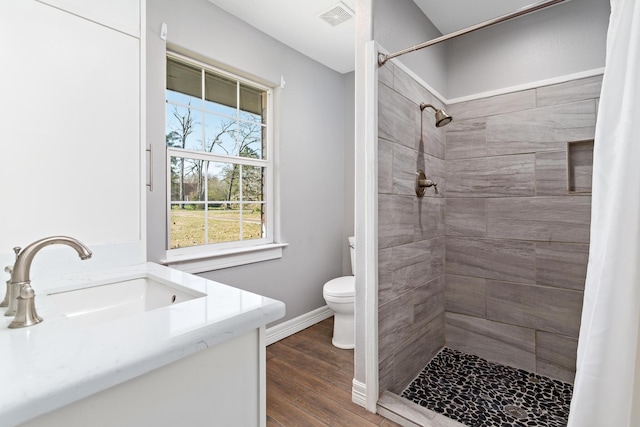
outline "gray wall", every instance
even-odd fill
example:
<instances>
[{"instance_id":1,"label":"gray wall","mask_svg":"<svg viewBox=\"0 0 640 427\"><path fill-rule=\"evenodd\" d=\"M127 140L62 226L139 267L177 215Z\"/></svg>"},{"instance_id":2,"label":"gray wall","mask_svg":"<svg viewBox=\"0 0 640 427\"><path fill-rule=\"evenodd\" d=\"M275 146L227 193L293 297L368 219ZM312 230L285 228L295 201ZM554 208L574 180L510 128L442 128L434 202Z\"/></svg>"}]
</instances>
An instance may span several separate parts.
<instances>
[{"instance_id":1,"label":"gray wall","mask_svg":"<svg viewBox=\"0 0 640 427\"><path fill-rule=\"evenodd\" d=\"M442 35L412 0L373 0L373 32L374 40L390 53L410 47L420 43ZM437 45L418 52L409 53L397 58L397 60L407 66L414 73L442 95L446 96L447 82L446 56L445 45Z\"/></svg>"},{"instance_id":2,"label":"gray wall","mask_svg":"<svg viewBox=\"0 0 640 427\"><path fill-rule=\"evenodd\" d=\"M345 173L344 169L345 119L346 85L344 76L291 49L204 0L148 0L147 7L148 43L147 60L148 141L156 145L156 165L163 165L164 129L165 44L158 36L161 22L168 24L168 44L174 49L188 53L202 60L254 78L276 87L274 93L276 107L274 124L279 146L276 166L281 223L280 234L283 242L289 243L281 259L204 273L205 277L284 301L288 307L285 321L325 305L322 295L322 286L327 280L342 275L344 262L345 232L344 218L353 216L344 212ZM153 261L162 258L165 247L165 203L160 189L148 197L149 259ZM161 188L166 174L160 167L156 167L155 186ZM285 77L286 87L279 90L280 75Z\"/></svg>"},{"instance_id":3,"label":"gray wall","mask_svg":"<svg viewBox=\"0 0 640 427\"><path fill-rule=\"evenodd\" d=\"M447 191L446 206L446 342L448 346L501 363L571 382L575 372L575 361L588 253L591 195L572 193L568 191L567 142L594 139L597 105L602 79L598 76L550 86L452 105L449 112L457 119L447 127L446 166ZM582 158L570 156L571 163L582 162Z\"/></svg>"},{"instance_id":4,"label":"gray wall","mask_svg":"<svg viewBox=\"0 0 640 427\"><path fill-rule=\"evenodd\" d=\"M444 177L445 171L445 128L435 129L433 113L428 110L421 114L419 103L424 102L440 105L435 98L394 64L390 63L380 69L378 91L378 257L379 268L378 281L379 367L380 391L389 390L399 394L444 344L444 260L445 254L444 215L446 188ZM424 198L416 197L414 186L416 169L424 169L430 178L437 182L439 194L429 187Z\"/></svg>"},{"instance_id":5,"label":"gray wall","mask_svg":"<svg viewBox=\"0 0 640 427\"><path fill-rule=\"evenodd\" d=\"M609 0L574 0L504 23L456 38L445 43L429 47L417 52L409 53L397 58L415 74L448 99L452 99L529 83L599 68L604 66L607 27L610 10ZM441 35L437 29L411 0L373 0L373 25L374 39L385 49L392 52L413 46Z\"/></svg>"},{"instance_id":6,"label":"gray wall","mask_svg":"<svg viewBox=\"0 0 640 427\"><path fill-rule=\"evenodd\" d=\"M355 235L354 219L355 211L355 72L344 74L344 82L345 86L344 91L344 192L343 196L344 204L344 212L343 225L344 227L343 238L346 243L348 238ZM355 274L351 268L351 261L349 247L344 245L343 250L343 274L348 275Z\"/></svg>"},{"instance_id":7,"label":"gray wall","mask_svg":"<svg viewBox=\"0 0 640 427\"><path fill-rule=\"evenodd\" d=\"M460 37L447 42L447 81L445 95L450 99L542 80L598 68L604 67L606 39L610 9L609 0L574 0L507 22Z\"/></svg>"}]
</instances>

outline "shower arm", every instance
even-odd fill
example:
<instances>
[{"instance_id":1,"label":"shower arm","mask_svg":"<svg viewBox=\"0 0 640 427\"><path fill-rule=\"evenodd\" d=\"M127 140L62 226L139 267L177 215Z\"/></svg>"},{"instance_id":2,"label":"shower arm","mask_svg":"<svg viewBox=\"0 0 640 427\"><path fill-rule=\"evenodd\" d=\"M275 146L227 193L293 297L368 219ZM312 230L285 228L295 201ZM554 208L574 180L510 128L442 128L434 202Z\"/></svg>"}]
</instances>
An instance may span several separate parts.
<instances>
[{"instance_id":1,"label":"shower arm","mask_svg":"<svg viewBox=\"0 0 640 427\"><path fill-rule=\"evenodd\" d=\"M462 35L515 18L533 12L564 2L565 0L547 0L519 9L514 12L497 17L469 27L459 30L402 50L390 54L378 53L378 63L381 67L390 59L443 42Z\"/></svg>"}]
</instances>

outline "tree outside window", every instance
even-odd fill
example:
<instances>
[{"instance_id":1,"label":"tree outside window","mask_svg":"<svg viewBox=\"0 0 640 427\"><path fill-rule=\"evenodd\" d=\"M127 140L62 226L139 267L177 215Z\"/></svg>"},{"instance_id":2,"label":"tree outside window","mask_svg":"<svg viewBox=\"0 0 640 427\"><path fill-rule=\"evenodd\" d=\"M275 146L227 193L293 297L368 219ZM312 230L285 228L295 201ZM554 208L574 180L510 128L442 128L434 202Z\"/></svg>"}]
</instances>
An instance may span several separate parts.
<instances>
[{"instance_id":1,"label":"tree outside window","mask_svg":"<svg viewBox=\"0 0 640 427\"><path fill-rule=\"evenodd\" d=\"M243 81L170 57L167 62L166 143L169 161L168 174L170 179L169 224L169 249L259 240L267 238L267 174L270 163L267 158L267 89L252 86Z\"/></svg>"}]
</instances>

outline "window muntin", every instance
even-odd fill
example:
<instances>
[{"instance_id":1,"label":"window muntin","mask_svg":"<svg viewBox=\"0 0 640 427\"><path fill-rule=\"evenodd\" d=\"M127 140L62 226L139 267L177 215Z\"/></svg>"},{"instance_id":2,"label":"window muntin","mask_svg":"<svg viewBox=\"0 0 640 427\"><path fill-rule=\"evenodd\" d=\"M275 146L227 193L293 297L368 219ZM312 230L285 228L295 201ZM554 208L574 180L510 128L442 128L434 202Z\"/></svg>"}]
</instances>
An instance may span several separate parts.
<instances>
[{"instance_id":1,"label":"window muntin","mask_svg":"<svg viewBox=\"0 0 640 427\"><path fill-rule=\"evenodd\" d=\"M205 245L211 248L239 247L272 242L271 202L271 163L269 159L269 89L221 71L177 57L169 56L167 61L166 138L169 182L168 225L168 249L177 254L199 250Z\"/></svg>"}]
</instances>

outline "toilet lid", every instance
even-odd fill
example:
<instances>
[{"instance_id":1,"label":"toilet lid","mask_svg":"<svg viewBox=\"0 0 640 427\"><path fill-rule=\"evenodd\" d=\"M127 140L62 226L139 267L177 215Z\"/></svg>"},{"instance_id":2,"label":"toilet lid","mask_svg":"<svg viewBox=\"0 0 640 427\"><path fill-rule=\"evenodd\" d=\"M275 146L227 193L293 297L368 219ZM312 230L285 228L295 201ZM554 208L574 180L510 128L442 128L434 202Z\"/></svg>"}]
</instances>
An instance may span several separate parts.
<instances>
[{"instance_id":1,"label":"toilet lid","mask_svg":"<svg viewBox=\"0 0 640 427\"><path fill-rule=\"evenodd\" d=\"M343 276L331 280L325 284L323 290L325 294L332 296L341 297L345 297L354 296L355 292L355 276Z\"/></svg>"}]
</instances>

